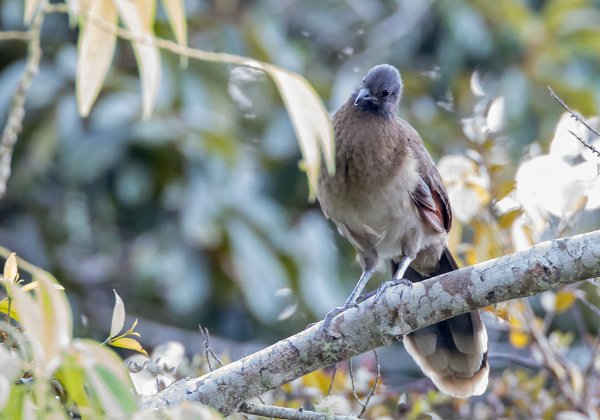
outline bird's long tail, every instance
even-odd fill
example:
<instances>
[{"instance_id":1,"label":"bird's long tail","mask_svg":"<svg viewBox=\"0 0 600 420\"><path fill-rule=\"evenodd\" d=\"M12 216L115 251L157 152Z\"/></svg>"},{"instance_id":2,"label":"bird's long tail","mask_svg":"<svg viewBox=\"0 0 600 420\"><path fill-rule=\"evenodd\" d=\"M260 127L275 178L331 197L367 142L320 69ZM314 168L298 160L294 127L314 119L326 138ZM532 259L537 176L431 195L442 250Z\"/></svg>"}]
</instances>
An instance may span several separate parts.
<instances>
[{"instance_id":1,"label":"bird's long tail","mask_svg":"<svg viewBox=\"0 0 600 420\"><path fill-rule=\"evenodd\" d=\"M488 341L487 332L478 312L476 311L455 317L421 329L407 335L404 339L405 348L414 359L422 370L433 382L439 390L453 397L462 398L482 394L488 386L489 365L487 359ZM447 248L443 253L438 269L430 275L434 276L458 269L457 264ZM425 277L410 268L405 277L413 282L422 281ZM396 267L392 264L393 272Z\"/></svg>"}]
</instances>

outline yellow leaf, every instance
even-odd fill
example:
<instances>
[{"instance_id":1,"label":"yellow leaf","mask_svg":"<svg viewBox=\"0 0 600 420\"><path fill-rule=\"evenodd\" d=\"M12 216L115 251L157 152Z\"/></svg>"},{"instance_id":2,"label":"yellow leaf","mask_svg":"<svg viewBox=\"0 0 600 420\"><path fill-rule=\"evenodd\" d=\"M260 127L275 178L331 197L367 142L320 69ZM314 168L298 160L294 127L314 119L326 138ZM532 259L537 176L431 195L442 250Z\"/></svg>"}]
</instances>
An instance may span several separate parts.
<instances>
[{"instance_id":1,"label":"yellow leaf","mask_svg":"<svg viewBox=\"0 0 600 420\"><path fill-rule=\"evenodd\" d=\"M565 312L570 309L574 302L576 297L573 291L566 290L562 290L556 293L556 300L555 307L556 313L561 313Z\"/></svg>"},{"instance_id":2,"label":"yellow leaf","mask_svg":"<svg viewBox=\"0 0 600 420\"><path fill-rule=\"evenodd\" d=\"M123 301L114 289L113 290L115 297L115 303L112 316L111 327L109 337L116 337L123 328L125 321L125 316L126 314Z\"/></svg>"},{"instance_id":3,"label":"yellow leaf","mask_svg":"<svg viewBox=\"0 0 600 420\"><path fill-rule=\"evenodd\" d=\"M128 349L140 352L147 356L148 356L147 352L146 352L138 341L132 338L126 337L121 337L114 340L109 340L109 344L112 346L117 347Z\"/></svg>"},{"instance_id":4,"label":"yellow leaf","mask_svg":"<svg viewBox=\"0 0 600 420\"><path fill-rule=\"evenodd\" d=\"M7 258L4 266L3 277L7 280L14 283L18 280L18 273L17 262L15 253L11 253L9 257Z\"/></svg>"},{"instance_id":5,"label":"yellow leaf","mask_svg":"<svg viewBox=\"0 0 600 420\"><path fill-rule=\"evenodd\" d=\"M321 393L326 394L329 388L331 380L331 376L322 370L318 370L302 377L302 382L305 387L312 387L318 389Z\"/></svg>"},{"instance_id":6,"label":"yellow leaf","mask_svg":"<svg viewBox=\"0 0 600 420\"><path fill-rule=\"evenodd\" d=\"M111 64L114 53L116 40L116 30L109 30L105 25L101 26L93 21L100 20L116 28L117 22L117 13L112 1L100 0L89 0L88 7L84 12L90 15L90 18L83 18L80 23L80 33L78 41L78 58L77 67L76 90L79 112L83 117L87 117L101 89Z\"/></svg>"},{"instance_id":7,"label":"yellow leaf","mask_svg":"<svg viewBox=\"0 0 600 420\"><path fill-rule=\"evenodd\" d=\"M0 300L0 313L8 314L9 301L6 297L5 299ZM17 313L15 310L14 305L11 306L11 311L10 318L11 318L18 322L19 321L19 317Z\"/></svg>"},{"instance_id":8,"label":"yellow leaf","mask_svg":"<svg viewBox=\"0 0 600 420\"><path fill-rule=\"evenodd\" d=\"M135 6L139 14L142 23L142 27L152 33L152 28L155 20L156 4L156 0L130 0Z\"/></svg>"},{"instance_id":9,"label":"yellow leaf","mask_svg":"<svg viewBox=\"0 0 600 420\"><path fill-rule=\"evenodd\" d=\"M514 316L510 316L509 319L510 332L509 333L509 340L512 345L517 348L522 348L526 347L529 343L530 339L529 334L523 330L523 325L519 319Z\"/></svg>"},{"instance_id":10,"label":"yellow leaf","mask_svg":"<svg viewBox=\"0 0 600 420\"><path fill-rule=\"evenodd\" d=\"M507 196L508 194L514 190L515 186L515 181L511 179L512 180L509 180L494 186L494 193L495 199L499 201L500 200Z\"/></svg>"},{"instance_id":11,"label":"yellow leaf","mask_svg":"<svg viewBox=\"0 0 600 420\"><path fill-rule=\"evenodd\" d=\"M523 332L515 331L511 331L509 335L509 340L511 344L512 345L517 348L522 348L526 347L529 343L530 339L529 335Z\"/></svg>"},{"instance_id":12,"label":"yellow leaf","mask_svg":"<svg viewBox=\"0 0 600 420\"><path fill-rule=\"evenodd\" d=\"M160 55L157 47L151 44L153 37L152 25L154 18L155 0L137 0L133 2L129 0L115 0L119 15L129 30L138 38L144 40L143 42L135 41L132 44L136 58L140 75L142 85L143 107L143 119L149 119L152 113L160 81L161 68L160 65Z\"/></svg>"},{"instance_id":13,"label":"yellow leaf","mask_svg":"<svg viewBox=\"0 0 600 420\"><path fill-rule=\"evenodd\" d=\"M264 69L272 77L281 95L290 116L303 157L309 183L309 198L312 202L316 197L318 173L321 168L321 149L323 153L327 169L331 173L335 171L333 133L329 115L319 97L310 84L303 78L295 74L274 66L265 65Z\"/></svg>"},{"instance_id":14,"label":"yellow leaf","mask_svg":"<svg viewBox=\"0 0 600 420\"><path fill-rule=\"evenodd\" d=\"M508 312L508 311L505 307L501 307L499 305L495 305L491 306L488 306L483 309L492 313L500 319L508 323L510 316Z\"/></svg>"},{"instance_id":15,"label":"yellow leaf","mask_svg":"<svg viewBox=\"0 0 600 420\"><path fill-rule=\"evenodd\" d=\"M506 229L512 227L513 224L516 219L523 214L523 210L521 209L514 209L516 210L511 210L503 214L499 217L498 222L501 228Z\"/></svg>"}]
</instances>

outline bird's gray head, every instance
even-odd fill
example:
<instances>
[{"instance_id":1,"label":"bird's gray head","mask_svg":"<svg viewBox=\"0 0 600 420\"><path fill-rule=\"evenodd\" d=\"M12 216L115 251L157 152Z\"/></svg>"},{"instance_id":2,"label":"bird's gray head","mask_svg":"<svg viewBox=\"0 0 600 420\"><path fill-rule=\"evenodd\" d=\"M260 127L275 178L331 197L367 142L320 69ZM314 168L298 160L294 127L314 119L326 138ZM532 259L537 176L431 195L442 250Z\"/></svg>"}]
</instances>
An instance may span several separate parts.
<instances>
[{"instance_id":1,"label":"bird's gray head","mask_svg":"<svg viewBox=\"0 0 600 420\"><path fill-rule=\"evenodd\" d=\"M360 109L382 115L387 116L395 116L398 104L401 98L402 92L402 82L400 74L396 68L387 64L381 64L374 67L367 73L358 89L354 92L350 98L354 105Z\"/></svg>"}]
</instances>

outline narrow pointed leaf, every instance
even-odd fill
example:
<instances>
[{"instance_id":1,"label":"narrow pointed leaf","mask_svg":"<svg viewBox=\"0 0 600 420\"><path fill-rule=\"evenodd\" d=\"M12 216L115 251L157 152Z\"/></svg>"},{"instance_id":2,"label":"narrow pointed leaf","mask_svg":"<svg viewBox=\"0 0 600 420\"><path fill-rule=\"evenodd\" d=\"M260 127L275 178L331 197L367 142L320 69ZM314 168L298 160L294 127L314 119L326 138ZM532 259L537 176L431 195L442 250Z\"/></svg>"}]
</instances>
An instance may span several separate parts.
<instances>
[{"instance_id":1,"label":"narrow pointed leaf","mask_svg":"<svg viewBox=\"0 0 600 420\"><path fill-rule=\"evenodd\" d=\"M153 37L153 32L147 8L154 7L154 0L137 0L133 2L129 0L115 0L119 15L129 30L138 38L146 40L149 42L141 42L135 41L131 43L133 47L137 62L142 86L143 108L143 118L148 119L152 113L160 81L161 68L160 67L160 56L157 46L150 44Z\"/></svg>"},{"instance_id":2,"label":"narrow pointed leaf","mask_svg":"<svg viewBox=\"0 0 600 420\"><path fill-rule=\"evenodd\" d=\"M132 338L128 337L122 337L112 341L112 340L108 343L112 346L133 350L142 353L147 356L148 356L147 352L143 348L141 344L136 340Z\"/></svg>"},{"instance_id":3,"label":"narrow pointed leaf","mask_svg":"<svg viewBox=\"0 0 600 420\"><path fill-rule=\"evenodd\" d=\"M4 267L3 276L6 280L15 283L18 279L18 273L17 262L15 253L11 253L9 257L6 260Z\"/></svg>"},{"instance_id":4,"label":"narrow pointed leaf","mask_svg":"<svg viewBox=\"0 0 600 420\"><path fill-rule=\"evenodd\" d=\"M298 75L274 66L268 65L264 68L274 81L282 97L290 116L304 160L303 166L307 173L310 188L309 199L314 200L316 196L318 174L321 164L321 150L324 156L327 169L331 174L334 170L334 147L333 134L329 116L322 102L310 84L304 79Z\"/></svg>"},{"instance_id":5,"label":"narrow pointed leaf","mask_svg":"<svg viewBox=\"0 0 600 420\"><path fill-rule=\"evenodd\" d=\"M25 0L24 5L24 22L27 26L28 25L30 24L35 13L38 8L41 1L42 0Z\"/></svg>"},{"instance_id":6,"label":"narrow pointed leaf","mask_svg":"<svg viewBox=\"0 0 600 420\"><path fill-rule=\"evenodd\" d=\"M133 392L133 385L130 377L122 361L113 351L90 340L75 340L73 347L76 351L84 369L86 378L85 383L88 384L109 418L130 418L130 414L136 410L137 406Z\"/></svg>"},{"instance_id":7,"label":"narrow pointed leaf","mask_svg":"<svg viewBox=\"0 0 600 420\"><path fill-rule=\"evenodd\" d=\"M81 31L79 36L76 86L76 90L79 112L83 117L87 117L101 89L113 58L116 41L116 31L111 31L94 23L91 19L87 21L85 17L81 20L80 27ZM112 1L100 0L89 0L86 12L95 19L101 20L116 27L117 23L117 13Z\"/></svg>"},{"instance_id":8,"label":"narrow pointed leaf","mask_svg":"<svg viewBox=\"0 0 600 420\"><path fill-rule=\"evenodd\" d=\"M115 303L113 311L112 318L110 333L109 337L113 337L117 336L124 327L125 317L126 314L124 304L122 300L115 290L113 290L115 297Z\"/></svg>"},{"instance_id":9,"label":"narrow pointed leaf","mask_svg":"<svg viewBox=\"0 0 600 420\"><path fill-rule=\"evenodd\" d=\"M37 280L39 284L36 293L42 319L41 338L48 362L52 361L59 357L62 351L70 345L72 338L72 312L64 292L57 290L52 281L44 276L37 276ZM47 367L52 368L51 363Z\"/></svg>"},{"instance_id":10,"label":"narrow pointed leaf","mask_svg":"<svg viewBox=\"0 0 600 420\"><path fill-rule=\"evenodd\" d=\"M0 313L7 314L8 316L9 305L9 301L6 297L5 299L0 300ZM10 310L10 318L11 318L16 321L19 322L19 317L15 309L13 304Z\"/></svg>"},{"instance_id":11,"label":"narrow pointed leaf","mask_svg":"<svg viewBox=\"0 0 600 420\"><path fill-rule=\"evenodd\" d=\"M162 2L172 30L179 45L187 46L187 22L185 12L185 8L182 0L163 0ZM181 57L181 63L183 67L187 66L187 57Z\"/></svg>"}]
</instances>

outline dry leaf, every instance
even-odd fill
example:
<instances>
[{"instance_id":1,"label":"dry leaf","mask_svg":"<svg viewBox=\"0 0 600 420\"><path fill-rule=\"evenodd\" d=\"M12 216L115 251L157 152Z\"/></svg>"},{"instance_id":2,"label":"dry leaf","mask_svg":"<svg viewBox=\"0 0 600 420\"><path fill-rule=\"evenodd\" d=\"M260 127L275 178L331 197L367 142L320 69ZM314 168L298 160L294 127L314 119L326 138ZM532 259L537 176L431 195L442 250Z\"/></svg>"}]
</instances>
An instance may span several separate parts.
<instances>
[{"instance_id":1,"label":"dry leaf","mask_svg":"<svg viewBox=\"0 0 600 420\"><path fill-rule=\"evenodd\" d=\"M77 67L76 90L79 112L84 117L88 116L93 105L101 89L111 64L114 53L116 40L116 32L94 23L94 19L100 19L108 24L117 27L117 13L112 1L98 0L90 0L86 9L81 12L91 15L91 19L82 18L80 25L80 33L78 43L78 58Z\"/></svg>"},{"instance_id":2,"label":"dry leaf","mask_svg":"<svg viewBox=\"0 0 600 420\"><path fill-rule=\"evenodd\" d=\"M160 81L161 70L160 63L160 55L157 47L152 44L153 34L149 17L150 13L146 8L154 8L155 2L152 0L136 0L136 2L132 2L128 0L114 0L116 4L119 15L127 27L136 37L143 41L133 41L132 43L138 66L142 86L143 106L143 119L149 119L152 113Z\"/></svg>"},{"instance_id":3,"label":"dry leaf","mask_svg":"<svg viewBox=\"0 0 600 420\"><path fill-rule=\"evenodd\" d=\"M304 160L303 165L307 173L310 188L309 197L311 201L316 198L316 194L318 174L321 166L321 149L323 153L327 169L331 173L335 171L333 134L329 116L323 104L310 84L306 80L294 73L289 72L274 66L265 66L265 70L273 79L282 97L290 116Z\"/></svg>"},{"instance_id":4,"label":"dry leaf","mask_svg":"<svg viewBox=\"0 0 600 420\"><path fill-rule=\"evenodd\" d=\"M30 24L35 13L39 7L41 0L25 0L24 6L24 22L27 26L28 25Z\"/></svg>"},{"instance_id":5,"label":"dry leaf","mask_svg":"<svg viewBox=\"0 0 600 420\"><path fill-rule=\"evenodd\" d=\"M167 15L170 25L178 44L186 46L187 44L187 22L185 12L185 8L182 0L162 0L163 6Z\"/></svg>"}]
</instances>

